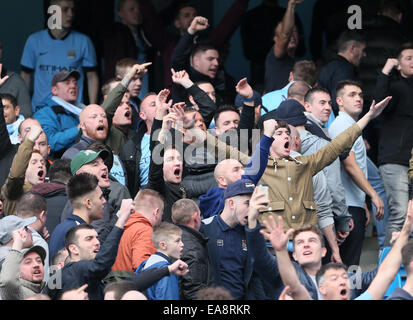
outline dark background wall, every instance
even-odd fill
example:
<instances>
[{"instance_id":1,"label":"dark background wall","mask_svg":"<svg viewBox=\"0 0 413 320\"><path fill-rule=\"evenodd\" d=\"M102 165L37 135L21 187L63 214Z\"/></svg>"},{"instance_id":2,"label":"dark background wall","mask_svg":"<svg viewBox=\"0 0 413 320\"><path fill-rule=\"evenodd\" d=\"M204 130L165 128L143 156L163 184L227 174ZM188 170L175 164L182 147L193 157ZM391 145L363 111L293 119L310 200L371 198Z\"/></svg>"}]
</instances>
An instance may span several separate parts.
<instances>
[{"instance_id":1,"label":"dark background wall","mask_svg":"<svg viewBox=\"0 0 413 320\"><path fill-rule=\"evenodd\" d=\"M43 12L43 4L44 0L0 0L0 10L2 18L0 21L0 39L3 44L3 63L11 70L20 72L20 60L26 39L32 33L42 29L45 24L45 18ZM249 63L244 57L241 44L240 32L238 27L231 41L231 47L229 56L227 62L226 69L237 81L245 76L249 77ZM200 13L210 19L213 25L220 21L223 16L234 0L194 0L193 2L198 6ZM297 6L297 12L304 25L307 52L304 58L310 58L308 41L311 28L312 18L312 11L316 0L306 0ZM105 8L112 5L118 0L80 0L81 6L88 6L88 1L100 4L96 6L101 12L93 12L93 14L106 17L115 16L115 12L104 12ZM163 8L170 2L167 0L152 0L156 8ZM249 0L249 10L261 4L262 0ZM288 0L278 0L281 6L286 7ZM93 24L89 27L93 29Z\"/></svg>"}]
</instances>

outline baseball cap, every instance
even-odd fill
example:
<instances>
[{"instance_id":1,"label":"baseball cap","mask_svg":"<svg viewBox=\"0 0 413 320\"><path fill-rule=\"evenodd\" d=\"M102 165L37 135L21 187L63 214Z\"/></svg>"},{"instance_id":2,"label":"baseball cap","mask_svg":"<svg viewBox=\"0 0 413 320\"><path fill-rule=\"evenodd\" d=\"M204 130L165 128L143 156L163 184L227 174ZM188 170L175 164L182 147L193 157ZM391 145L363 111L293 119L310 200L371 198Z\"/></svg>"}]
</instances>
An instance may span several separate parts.
<instances>
[{"instance_id":1,"label":"baseball cap","mask_svg":"<svg viewBox=\"0 0 413 320\"><path fill-rule=\"evenodd\" d=\"M7 244L9 242L13 239L12 234L13 231L29 225L35 222L37 219L36 217L32 217L24 219L16 216L17 215L10 215L5 217L0 220L0 244L3 245Z\"/></svg>"},{"instance_id":2,"label":"baseball cap","mask_svg":"<svg viewBox=\"0 0 413 320\"><path fill-rule=\"evenodd\" d=\"M83 150L78 153L74 157L71 162L71 170L73 175L75 175L78 170L84 165L89 163L95 160L99 156L104 160L109 156L109 152L106 150L101 150L100 152L96 152L91 150Z\"/></svg>"},{"instance_id":3,"label":"baseball cap","mask_svg":"<svg viewBox=\"0 0 413 320\"><path fill-rule=\"evenodd\" d=\"M81 74L76 70L69 71L67 70L62 70L54 75L52 79L51 85L55 87L57 83L60 82L64 81L71 76L75 77L76 80L79 80L81 76Z\"/></svg>"},{"instance_id":4,"label":"baseball cap","mask_svg":"<svg viewBox=\"0 0 413 320\"><path fill-rule=\"evenodd\" d=\"M224 194L224 200L239 195L250 194L254 193L255 185L251 180L247 179L242 179L230 184L229 184Z\"/></svg>"},{"instance_id":5,"label":"baseball cap","mask_svg":"<svg viewBox=\"0 0 413 320\"><path fill-rule=\"evenodd\" d=\"M43 265L46 257L46 252L44 248L36 245L37 246L33 246L30 248L24 249L20 251L22 252L24 257L28 254L32 252L34 252L38 253L42 261Z\"/></svg>"},{"instance_id":6,"label":"baseball cap","mask_svg":"<svg viewBox=\"0 0 413 320\"><path fill-rule=\"evenodd\" d=\"M276 120L280 120L284 121L293 126L298 126L306 124L307 119L304 113L305 109L299 102L294 99L289 99L282 102L276 110L275 115Z\"/></svg>"}]
</instances>

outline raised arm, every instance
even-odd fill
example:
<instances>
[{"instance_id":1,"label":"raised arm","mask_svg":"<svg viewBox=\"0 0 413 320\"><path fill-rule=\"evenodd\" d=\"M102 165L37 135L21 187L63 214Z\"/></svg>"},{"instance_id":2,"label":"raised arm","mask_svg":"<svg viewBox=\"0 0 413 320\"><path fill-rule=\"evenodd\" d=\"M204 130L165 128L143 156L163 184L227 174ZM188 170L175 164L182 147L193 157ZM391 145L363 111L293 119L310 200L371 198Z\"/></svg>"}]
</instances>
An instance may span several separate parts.
<instances>
[{"instance_id":1,"label":"raised arm","mask_svg":"<svg viewBox=\"0 0 413 320\"><path fill-rule=\"evenodd\" d=\"M290 0L287 5L287 9L281 22L280 34L279 34L276 42L274 46L274 53L275 57L279 58L285 55L287 51L288 46L295 22L295 9L297 4L302 2L304 0Z\"/></svg>"},{"instance_id":2,"label":"raised arm","mask_svg":"<svg viewBox=\"0 0 413 320\"><path fill-rule=\"evenodd\" d=\"M261 232L265 238L270 241L275 250L278 262L280 274L284 284L290 288L289 292L294 300L311 300L311 297L306 288L301 283L294 267L290 259L287 249L287 244L290 236L294 231L294 229L289 229L285 234L283 227L283 219L280 215L278 218L278 224L275 223L274 219L270 214L269 221L263 221L267 231L261 230Z\"/></svg>"}]
</instances>

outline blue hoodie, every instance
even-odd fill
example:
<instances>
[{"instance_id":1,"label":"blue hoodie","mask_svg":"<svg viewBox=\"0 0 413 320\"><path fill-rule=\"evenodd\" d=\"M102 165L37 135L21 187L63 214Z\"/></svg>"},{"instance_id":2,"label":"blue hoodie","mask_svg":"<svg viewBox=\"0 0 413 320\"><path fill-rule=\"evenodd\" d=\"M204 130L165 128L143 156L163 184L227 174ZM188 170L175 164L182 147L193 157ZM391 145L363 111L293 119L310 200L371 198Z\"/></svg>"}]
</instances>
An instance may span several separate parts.
<instances>
[{"instance_id":1,"label":"blue hoodie","mask_svg":"<svg viewBox=\"0 0 413 320\"><path fill-rule=\"evenodd\" d=\"M199 201L200 199L199 206L203 220L204 219L211 217L218 214L223 210L225 203L224 198L224 194L226 189L217 187L209 189L205 195L200 196Z\"/></svg>"},{"instance_id":2,"label":"blue hoodie","mask_svg":"<svg viewBox=\"0 0 413 320\"><path fill-rule=\"evenodd\" d=\"M168 277L164 277L157 282L146 290L146 295L149 300L179 300L178 276L171 273ZM164 254L157 252L152 255L146 260L141 263L136 270L136 274L138 274L144 270L148 269L157 268L161 268L170 265L171 261L169 257Z\"/></svg>"}]
</instances>

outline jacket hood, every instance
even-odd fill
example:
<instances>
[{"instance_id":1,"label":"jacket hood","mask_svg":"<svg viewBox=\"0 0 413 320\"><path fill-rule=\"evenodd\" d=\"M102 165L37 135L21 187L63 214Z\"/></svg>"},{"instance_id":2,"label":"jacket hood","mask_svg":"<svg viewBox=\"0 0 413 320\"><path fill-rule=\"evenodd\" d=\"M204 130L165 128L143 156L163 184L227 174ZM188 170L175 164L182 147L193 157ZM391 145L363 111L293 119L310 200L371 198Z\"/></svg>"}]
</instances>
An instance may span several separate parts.
<instances>
[{"instance_id":1,"label":"jacket hood","mask_svg":"<svg viewBox=\"0 0 413 320\"><path fill-rule=\"evenodd\" d=\"M208 190L208 192L204 195L200 196L199 201L200 199L199 206L202 216L204 219L215 215L220 213L223 209L225 204L224 197L225 189L217 187Z\"/></svg>"},{"instance_id":2,"label":"jacket hood","mask_svg":"<svg viewBox=\"0 0 413 320\"><path fill-rule=\"evenodd\" d=\"M65 194L65 188L66 188L64 184L51 182L44 182L46 183L41 183L37 185L33 186L32 190L44 196L44 195L48 195L54 193L59 193L63 191Z\"/></svg>"},{"instance_id":3,"label":"jacket hood","mask_svg":"<svg viewBox=\"0 0 413 320\"><path fill-rule=\"evenodd\" d=\"M141 214L137 212L133 212L135 213L131 214L128 220L124 226L124 228L125 230L136 223L146 224L152 227L152 226L149 220Z\"/></svg>"}]
</instances>

